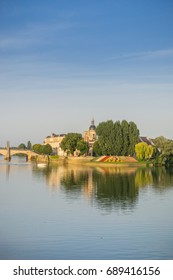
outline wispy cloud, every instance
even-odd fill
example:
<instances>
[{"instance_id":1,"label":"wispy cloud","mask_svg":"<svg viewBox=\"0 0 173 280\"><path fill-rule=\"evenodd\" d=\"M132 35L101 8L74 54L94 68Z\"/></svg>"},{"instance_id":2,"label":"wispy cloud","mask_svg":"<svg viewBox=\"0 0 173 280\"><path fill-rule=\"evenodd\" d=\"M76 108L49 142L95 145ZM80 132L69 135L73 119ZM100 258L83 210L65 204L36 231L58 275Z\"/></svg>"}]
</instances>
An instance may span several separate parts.
<instances>
[{"instance_id":1,"label":"wispy cloud","mask_svg":"<svg viewBox=\"0 0 173 280\"><path fill-rule=\"evenodd\" d=\"M77 23L73 22L72 23L69 19L64 21L56 22L56 21L37 23L32 23L27 25L16 31L15 30L13 34L5 35L1 35L0 38L0 49L3 50L16 49L20 49L32 46L33 45L43 44L47 44L48 41L49 43L49 39L54 40L60 35L62 39L63 34L65 34L65 32L78 26Z\"/></svg>"},{"instance_id":2,"label":"wispy cloud","mask_svg":"<svg viewBox=\"0 0 173 280\"><path fill-rule=\"evenodd\" d=\"M5 50L14 49L12 50L17 49L22 49L26 47L28 47L34 44L37 44L39 42L38 38L27 38L27 36L20 37L16 37L10 36L12 37L5 37L0 39L0 49L3 50L3 49Z\"/></svg>"},{"instance_id":3,"label":"wispy cloud","mask_svg":"<svg viewBox=\"0 0 173 280\"><path fill-rule=\"evenodd\" d=\"M111 57L107 59L107 61L118 60L123 60L134 59L151 58L157 58L168 57L173 56L173 49L165 49L161 50L156 50L152 51L138 52L126 54L122 54L114 56Z\"/></svg>"}]
</instances>

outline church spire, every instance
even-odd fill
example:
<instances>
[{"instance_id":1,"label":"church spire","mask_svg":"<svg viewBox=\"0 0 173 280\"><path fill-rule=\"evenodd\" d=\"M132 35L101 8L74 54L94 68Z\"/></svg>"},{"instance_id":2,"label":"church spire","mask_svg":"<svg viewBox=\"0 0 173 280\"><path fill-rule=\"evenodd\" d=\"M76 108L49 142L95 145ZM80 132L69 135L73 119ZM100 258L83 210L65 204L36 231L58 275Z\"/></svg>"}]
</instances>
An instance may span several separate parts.
<instances>
[{"instance_id":1,"label":"church spire","mask_svg":"<svg viewBox=\"0 0 173 280\"><path fill-rule=\"evenodd\" d=\"M95 125L94 122L94 118L92 118L91 123L91 125Z\"/></svg>"},{"instance_id":2,"label":"church spire","mask_svg":"<svg viewBox=\"0 0 173 280\"><path fill-rule=\"evenodd\" d=\"M90 128L89 126L89 130L96 130L96 127L94 123L94 118L92 118Z\"/></svg>"}]
</instances>

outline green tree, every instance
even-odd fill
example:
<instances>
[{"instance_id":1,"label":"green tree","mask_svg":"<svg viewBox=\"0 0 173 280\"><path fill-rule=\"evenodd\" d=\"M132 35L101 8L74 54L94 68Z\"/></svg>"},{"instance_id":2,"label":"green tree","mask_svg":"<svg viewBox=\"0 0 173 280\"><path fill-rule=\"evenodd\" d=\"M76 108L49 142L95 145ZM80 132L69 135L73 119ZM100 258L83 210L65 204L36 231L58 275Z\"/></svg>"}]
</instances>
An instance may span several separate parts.
<instances>
[{"instance_id":1,"label":"green tree","mask_svg":"<svg viewBox=\"0 0 173 280\"><path fill-rule=\"evenodd\" d=\"M93 152L94 156L101 156L102 154L102 150L100 146L99 141L95 141L94 145L93 146Z\"/></svg>"},{"instance_id":2,"label":"green tree","mask_svg":"<svg viewBox=\"0 0 173 280\"><path fill-rule=\"evenodd\" d=\"M162 136L155 138L153 141L156 146L156 147L160 153L160 154L168 156L171 155L173 155L173 140L168 139Z\"/></svg>"},{"instance_id":3,"label":"green tree","mask_svg":"<svg viewBox=\"0 0 173 280\"><path fill-rule=\"evenodd\" d=\"M77 144L81 139L82 141L82 135L78 133L68 133L64 138L61 143L60 146L65 152L66 150L68 154L69 153L73 155L75 150L77 149Z\"/></svg>"},{"instance_id":4,"label":"green tree","mask_svg":"<svg viewBox=\"0 0 173 280\"><path fill-rule=\"evenodd\" d=\"M144 142L141 142L135 145L135 150L136 156L138 160L143 160L150 159L152 157L154 150L154 148L150 145L148 145L148 144Z\"/></svg>"},{"instance_id":5,"label":"green tree","mask_svg":"<svg viewBox=\"0 0 173 280\"><path fill-rule=\"evenodd\" d=\"M156 138L153 141L155 145L157 152L154 161L154 165L161 165L172 166L173 164L173 140L165 138L166 137L161 136Z\"/></svg>"},{"instance_id":6,"label":"green tree","mask_svg":"<svg viewBox=\"0 0 173 280\"><path fill-rule=\"evenodd\" d=\"M114 147L113 154L116 155L121 155L123 146L123 138L122 134L121 125L120 121L116 121L114 124Z\"/></svg>"},{"instance_id":7,"label":"green tree","mask_svg":"<svg viewBox=\"0 0 173 280\"><path fill-rule=\"evenodd\" d=\"M33 151L37 153L40 153L41 155L42 151L42 145L40 144L34 144L33 147Z\"/></svg>"},{"instance_id":8,"label":"green tree","mask_svg":"<svg viewBox=\"0 0 173 280\"><path fill-rule=\"evenodd\" d=\"M32 149L32 145L30 141L28 141L27 144L27 149L30 150Z\"/></svg>"},{"instance_id":9,"label":"green tree","mask_svg":"<svg viewBox=\"0 0 173 280\"><path fill-rule=\"evenodd\" d=\"M99 147L99 154L106 155L133 155L135 151L135 144L139 142L139 131L135 123L133 122L129 122L129 123L125 120L123 120L120 124L120 121L116 121L114 124L112 120L107 120L109 121L99 123L97 127L96 132L98 136L98 141L96 145L96 151Z\"/></svg>"},{"instance_id":10,"label":"green tree","mask_svg":"<svg viewBox=\"0 0 173 280\"><path fill-rule=\"evenodd\" d=\"M40 154L46 155L50 155L52 152L52 147L48 144L44 145L38 144L34 144L33 147L33 151Z\"/></svg>"},{"instance_id":11,"label":"green tree","mask_svg":"<svg viewBox=\"0 0 173 280\"><path fill-rule=\"evenodd\" d=\"M149 159L153 156L154 150L153 146L152 145L148 145L146 152L146 158Z\"/></svg>"},{"instance_id":12,"label":"green tree","mask_svg":"<svg viewBox=\"0 0 173 280\"><path fill-rule=\"evenodd\" d=\"M77 147L76 145L77 150L79 150L81 155L87 154L89 149L88 143L86 142L82 139L77 142Z\"/></svg>"},{"instance_id":13,"label":"green tree","mask_svg":"<svg viewBox=\"0 0 173 280\"><path fill-rule=\"evenodd\" d=\"M99 124L96 129L96 132L98 136L98 140L102 153L106 155L113 154L114 144L115 144L114 133L114 124L112 120L107 120L109 121L99 123Z\"/></svg>"},{"instance_id":14,"label":"green tree","mask_svg":"<svg viewBox=\"0 0 173 280\"><path fill-rule=\"evenodd\" d=\"M18 146L18 150L19 149L25 150L26 149L26 145L23 143L22 143Z\"/></svg>"},{"instance_id":15,"label":"green tree","mask_svg":"<svg viewBox=\"0 0 173 280\"><path fill-rule=\"evenodd\" d=\"M125 120L124 119L121 123L122 133L123 144L122 149L122 154L123 156L127 156L128 154L129 147L130 143L129 138L129 125L127 121Z\"/></svg>"},{"instance_id":16,"label":"green tree","mask_svg":"<svg viewBox=\"0 0 173 280\"><path fill-rule=\"evenodd\" d=\"M135 146L138 142L139 144L139 131L136 124L133 122L129 122L129 140L128 155L129 155L133 156L135 152Z\"/></svg>"},{"instance_id":17,"label":"green tree","mask_svg":"<svg viewBox=\"0 0 173 280\"><path fill-rule=\"evenodd\" d=\"M50 155L52 153L52 149L51 145L47 144L46 145L42 145L41 148L42 154L46 155Z\"/></svg>"}]
</instances>

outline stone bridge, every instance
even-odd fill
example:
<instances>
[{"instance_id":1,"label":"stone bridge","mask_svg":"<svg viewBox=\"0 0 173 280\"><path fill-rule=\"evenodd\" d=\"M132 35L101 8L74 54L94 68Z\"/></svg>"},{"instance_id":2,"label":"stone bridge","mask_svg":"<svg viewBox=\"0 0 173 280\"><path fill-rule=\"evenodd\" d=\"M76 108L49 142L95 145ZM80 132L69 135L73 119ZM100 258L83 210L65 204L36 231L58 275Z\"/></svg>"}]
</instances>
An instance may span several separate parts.
<instances>
[{"instance_id":1,"label":"stone bridge","mask_svg":"<svg viewBox=\"0 0 173 280\"><path fill-rule=\"evenodd\" d=\"M35 157L39 155L39 154L36 153L30 150L26 150L18 149L10 148L7 144L7 147L5 148L0 148L0 154L4 156L4 159L9 161L11 160L11 156L19 154L24 155L26 155L26 160L31 160L32 157Z\"/></svg>"}]
</instances>

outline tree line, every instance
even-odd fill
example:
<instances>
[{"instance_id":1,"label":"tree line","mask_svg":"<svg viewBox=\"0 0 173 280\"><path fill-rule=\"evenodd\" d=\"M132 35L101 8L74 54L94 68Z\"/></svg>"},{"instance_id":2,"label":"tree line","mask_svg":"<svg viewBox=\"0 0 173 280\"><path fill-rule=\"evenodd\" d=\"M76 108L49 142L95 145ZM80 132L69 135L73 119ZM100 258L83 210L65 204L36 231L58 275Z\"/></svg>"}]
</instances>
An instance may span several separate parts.
<instances>
[{"instance_id":1,"label":"tree line","mask_svg":"<svg viewBox=\"0 0 173 280\"><path fill-rule=\"evenodd\" d=\"M168 166L173 165L173 140L165 138L166 137L160 136L152 140L153 144L154 145L147 145L146 143L142 142L135 145L135 155L138 160L150 160L152 161L154 165L163 165Z\"/></svg>"},{"instance_id":2,"label":"tree line","mask_svg":"<svg viewBox=\"0 0 173 280\"><path fill-rule=\"evenodd\" d=\"M32 150L37 153L39 154L48 155L52 154L53 151L51 145L48 144L44 145L40 144L36 144L32 145L30 141L28 141L26 146L24 143L19 144L18 149L23 150Z\"/></svg>"},{"instance_id":3,"label":"tree line","mask_svg":"<svg viewBox=\"0 0 173 280\"><path fill-rule=\"evenodd\" d=\"M113 122L112 120L107 120L109 121L99 123L96 129L96 133L99 139L94 143L93 149L93 153L95 156L108 155L125 155L123 156L129 155L133 156L135 152L135 144L139 142L139 131L136 124L133 122L127 122L126 120ZM68 133L62 141L60 147L69 154L73 155L76 150L80 152L80 156L88 153L89 147L88 143L85 142L81 134L77 133Z\"/></svg>"},{"instance_id":4,"label":"tree line","mask_svg":"<svg viewBox=\"0 0 173 280\"><path fill-rule=\"evenodd\" d=\"M109 121L104 121L98 124L96 128L97 139L94 144L93 149L93 155L96 156L108 155L127 156L135 156L139 160L152 160L155 165L173 165L173 140L168 139L162 136L152 139L154 145L149 145L144 142L140 142L139 135L139 130L134 122L131 121L129 122L125 120L121 121L117 121L107 120ZM78 133L68 133L61 142L60 147L68 154L74 155L75 151L78 155L87 155L89 150L89 144L83 140L82 134ZM50 155L54 152L50 144L45 145L37 144L32 145L30 141L28 141L26 146L23 142L17 147L20 149L27 149L32 150L40 154Z\"/></svg>"},{"instance_id":5,"label":"tree line","mask_svg":"<svg viewBox=\"0 0 173 280\"><path fill-rule=\"evenodd\" d=\"M166 137L161 136L156 138L153 141L155 145L156 149L155 158L154 156L154 161L153 161L155 165L164 165L168 166L173 165L173 140L165 138Z\"/></svg>"},{"instance_id":6,"label":"tree line","mask_svg":"<svg viewBox=\"0 0 173 280\"><path fill-rule=\"evenodd\" d=\"M108 155L129 156L127 155L133 156L135 152L135 146L139 141L139 131L136 124L132 121L128 122L126 120L113 122L112 120L107 120L109 121L102 122L97 126L96 131L98 138L98 139L94 144L93 151L95 156Z\"/></svg>"}]
</instances>

